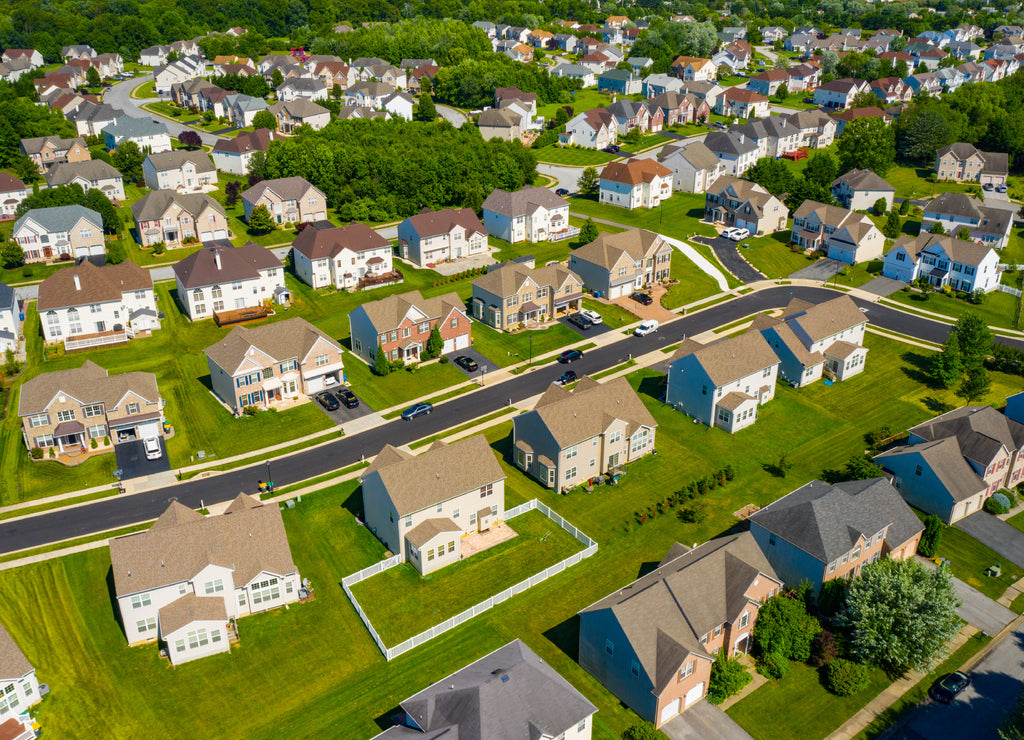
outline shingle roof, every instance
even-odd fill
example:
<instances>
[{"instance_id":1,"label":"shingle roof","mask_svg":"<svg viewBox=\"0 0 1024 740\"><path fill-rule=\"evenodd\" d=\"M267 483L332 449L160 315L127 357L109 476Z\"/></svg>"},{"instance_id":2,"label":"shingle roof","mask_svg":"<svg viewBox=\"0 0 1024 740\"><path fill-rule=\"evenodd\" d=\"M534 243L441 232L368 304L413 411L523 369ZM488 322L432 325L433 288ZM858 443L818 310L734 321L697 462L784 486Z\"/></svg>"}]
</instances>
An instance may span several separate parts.
<instances>
[{"instance_id":1,"label":"shingle roof","mask_svg":"<svg viewBox=\"0 0 1024 740\"><path fill-rule=\"evenodd\" d=\"M681 156L697 170L715 170L719 165L720 159L702 142L691 142L686 144L668 144L658 153L658 160L663 163L671 157Z\"/></svg>"},{"instance_id":2,"label":"shingle roof","mask_svg":"<svg viewBox=\"0 0 1024 740\"><path fill-rule=\"evenodd\" d=\"M301 362L318 341L324 340L340 351L340 346L331 337L302 318L296 317L278 322L253 327L237 326L223 339L205 350L206 355L220 367L232 374L241 365L252 347L268 355L278 362L294 358Z\"/></svg>"},{"instance_id":3,"label":"shingle roof","mask_svg":"<svg viewBox=\"0 0 1024 740\"><path fill-rule=\"evenodd\" d=\"M473 210L469 208L453 209L447 208L435 211L425 210L406 219L420 238L425 238L449 233L457 226L463 227L467 232L468 238L475 234L486 234L486 230Z\"/></svg>"},{"instance_id":4,"label":"shingle roof","mask_svg":"<svg viewBox=\"0 0 1024 740\"><path fill-rule=\"evenodd\" d=\"M268 109L273 115L277 116L282 111L286 111L291 118L296 119L303 119L323 114L329 114L329 110L305 98L299 98L285 102L279 102L269 106Z\"/></svg>"},{"instance_id":5,"label":"shingle roof","mask_svg":"<svg viewBox=\"0 0 1024 740\"><path fill-rule=\"evenodd\" d=\"M122 180L122 174L104 160L92 159L79 162L65 162L54 165L45 175L48 186L55 187L72 183L76 178L80 177L90 181L112 179Z\"/></svg>"},{"instance_id":6,"label":"shingle roof","mask_svg":"<svg viewBox=\"0 0 1024 740\"><path fill-rule=\"evenodd\" d=\"M799 339L788 324L781 320L771 317L766 314L759 314L752 323L752 329L763 333L769 329L773 330L779 339L790 351L804 368L815 366L824 362L824 356L818 352L811 353Z\"/></svg>"},{"instance_id":7,"label":"shingle roof","mask_svg":"<svg viewBox=\"0 0 1024 740\"><path fill-rule=\"evenodd\" d=\"M782 318L788 323L796 323L806 332L812 343L867 322L867 319L850 297L844 295L819 304L808 306L791 303L784 312Z\"/></svg>"},{"instance_id":8,"label":"shingle roof","mask_svg":"<svg viewBox=\"0 0 1024 740\"><path fill-rule=\"evenodd\" d=\"M173 202L183 210L190 214L194 219L202 213L204 209L211 208L224 216L224 210L218 202L205 193L195 193L183 194L170 190L156 190L148 193L132 205L131 209L134 219L139 222L158 220L162 219Z\"/></svg>"},{"instance_id":9,"label":"shingle roof","mask_svg":"<svg viewBox=\"0 0 1024 740\"><path fill-rule=\"evenodd\" d=\"M713 152L719 152L736 155L746 154L752 152L756 152L758 148L756 141L737 132L731 131L712 131L707 134L704 140L705 145Z\"/></svg>"},{"instance_id":10,"label":"shingle roof","mask_svg":"<svg viewBox=\"0 0 1024 740\"><path fill-rule=\"evenodd\" d=\"M103 403L110 409L129 391L153 403L159 398L155 373L132 372L109 376L106 370L88 360L81 367L41 374L25 382L21 390L19 405L19 416L43 412L58 393L67 394L85 403Z\"/></svg>"},{"instance_id":11,"label":"shingle roof","mask_svg":"<svg viewBox=\"0 0 1024 740\"><path fill-rule=\"evenodd\" d=\"M39 154L48 143L56 150L67 150L77 143L83 150L88 149L83 137L62 138L58 136L45 136L21 139L21 146L27 154Z\"/></svg>"},{"instance_id":12,"label":"shingle roof","mask_svg":"<svg viewBox=\"0 0 1024 740\"><path fill-rule=\"evenodd\" d=\"M981 479L966 460L956 437L946 437L937 440L911 445L904 445L887 450L874 458L875 463L886 469L886 460L909 454L919 454L955 501L961 501L988 489L988 483Z\"/></svg>"},{"instance_id":13,"label":"shingle roof","mask_svg":"<svg viewBox=\"0 0 1024 740\"><path fill-rule=\"evenodd\" d=\"M315 227L307 227L297 236L292 245L293 249L301 253L311 260L316 260L336 256L346 249L356 253L389 247L390 242L365 224L352 222L349 226L319 229Z\"/></svg>"},{"instance_id":14,"label":"shingle roof","mask_svg":"<svg viewBox=\"0 0 1024 740\"><path fill-rule=\"evenodd\" d=\"M600 266L607 269L613 268L624 252L635 261L640 260L655 246L662 246L666 243L659 234L645 229L634 228L614 234L603 232L592 242L573 251L572 256Z\"/></svg>"},{"instance_id":15,"label":"shingle roof","mask_svg":"<svg viewBox=\"0 0 1024 740\"><path fill-rule=\"evenodd\" d=\"M531 214L541 207L551 210L569 206L567 201L546 188L534 186L527 186L520 190L511 192L500 189L496 189L487 197L482 206L484 210L489 210L510 217Z\"/></svg>"},{"instance_id":16,"label":"shingle roof","mask_svg":"<svg viewBox=\"0 0 1024 740\"><path fill-rule=\"evenodd\" d=\"M949 437L956 437L964 456L987 467L1002 448L1012 452L1024 445L1024 425L1010 419L989 406L965 406L934 418L910 429L909 433L928 441Z\"/></svg>"},{"instance_id":17,"label":"shingle roof","mask_svg":"<svg viewBox=\"0 0 1024 740\"><path fill-rule=\"evenodd\" d=\"M174 169L180 169L187 161L194 164L197 172L207 172L214 171L215 167L209 155L201 150L190 151L186 150L173 150L159 153L150 153L147 158L158 172Z\"/></svg>"},{"instance_id":18,"label":"shingle roof","mask_svg":"<svg viewBox=\"0 0 1024 740\"><path fill-rule=\"evenodd\" d=\"M451 519L446 517L427 519L406 533L405 538L415 547L419 548L423 546L437 535L450 532L456 532L462 535L462 528Z\"/></svg>"},{"instance_id":19,"label":"shingle roof","mask_svg":"<svg viewBox=\"0 0 1024 740\"><path fill-rule=\"evenodd\" d=\"M490 268L487 273L473 280L472 284L498 296L504 297L516 293L527 279L531 279L539 286L551 286L555 288L560 286L571 276L582 285L582 281L577 275L560 264L551 264L534 270L513 261L496 268Z\"/></svg>"},{"instance_id":20,"label":"shingle roof","mask_svg":"<svg viewBox=\"0 0 1024 740\"><path fill-rule=\"evenodd\" d=\"M978 219L982 218L981 201L975 199L964 193L956 193L950 192L941 194L926 204L924 208L925 212Z\"/></svg>"},{"instance_id":21,"label":"shingle roof","mask_svg":"<svg viewBox=\"0 0 1024 740\"><path fill-rule=\"evenodd\" d=\"M228 617L223 596L201 597L193 593L189 593L160 608L158 613L159 617L160 634L163 638L196 621L227 621Z\"/></svg>"},{"instance_id":22,"label":"shingle roof","mask_svg":"<svg viewBox=\"0 0 1024 740\"><path fill-rule=\"evenodd\" d=\"M977 266L993 251L990 246L943 235L931 234L926 232L913 239L898 240L896 246L904 248L912 260L922 251L937 252L939 248L952 260L966 265Z\"/></svg>"},{"instance_id":23,"label":"shingle roof","mask_svg":"<svg viewBox=\"0 0 1024 740\"><path fill-rule=\"evenodd\" d=\"M762 335L756 331L748 331L739 335L721 339L706 345L691 339L685 340L671 357L670 364L690 355L694 355L713 383L719 387L766 368L778 365L780 361Z\"/></svg>"},{"instance_id":24,"label":"shingle roof","mask_svg":"<svg viewBox=\"0 0 1024 740\"><path fill-rule=\"evenodd\" d=\"M393 295L385 298L360 304L355 310L363 310L378 333L395 329L409 312L413 310L421 312L427 319L443 319L453 310L465 311L465 302L454 292L426 299L417 289L406 293Z\"/></svg>"},{"instance_id":25,"label":"shingle roof","mask_svg":"<svg viewBox=\"0 0 1024 740\"><path fill-rule=\"evenodd\" d=\"M518 127L521 122L520 117L505 109L492 108L481 113L478 119L478 126L483 127L512 128Z\"/></svg>"},{"instance_id":26,"label":"shingle roof","mask_svg":"<svg viewBox=\"0 0 1024 740\"><path fill-rule=\"evenodd\" d=\"M262 128L249 132L243 132L233 139L220 139L214 147L213 152L219 151L236 154L240 154L252 151L259 151L266 152L272 137L272 132L268 129Z\"/></svg>"},{"instance_id":27,"label":"shingle roof","mask_svg":"<svg viewBox=\"0 0 1024 740\"><path fill-rule=\"evenodd\" d=\"M48 232L69 232L81 219L85 219L97 229L102 229L102 219L97 212L80 205L71 205L32 209L20 217L14 224L12 233L16 234L25 223L30 220L38 224Z\"/></svg>"},{"instance_id":28,"label":"shingle roof","mask_svg":"<svg viewBox=\"0 0 1024 740\"><path fill-rule=\"evenodd\" d=\"M895 191L895 188L882 178L869 169L863 169L855 168L837 178L832 184L832 188L844 183L854 190L885 191Z\"/></svg>"},{"instance_id":29,"label":"shingle roof","mask_svg":"<svg viewBox=\"0 0 1024 740\"><path fill-rule=\"evenodd\" d=\"M129 259L120 264L108 264L100 268L88 261L56 272L41 283L38 289L37 307L39 311L119 300L125 292L149 289L153 287L152 279L149 271L140 267ZM80 287L75 286L76 277Z\"/></svg>"},{"instance_id":30,"label":"shingle roof","mask_svg":"<svg viewBox=\"0 0 1024 740\"><path fill-rule=\"evenodd\" d=\"M11 679L19 679L26 674L32 671L33 667L2 625L0 623L0 680Z\"/></svg>"},{"instance_id":31,"label":"shingle roof","mask_svg":"<svg viewBox=\"0 0 1024 740\"><path fill-rule=\"evenodd\" d=\"M634 186L645 182L650 183L659 177L663 178L672 176L672 171L655 160L647 158L643 159L632 158L624 162L609 162L600 173L600 179Z\"/></svg>"},{"instance_id":32,"label":"shingle roof","mask_svg":"<svg viewBox=\"0 0 1024 740\"><path fill-rule=\"evenodd\" d=\"M258 278L260 270L281 267L281 262L269 249L248 241L244 246L228 249L221 247L209 247L201 249L186 257L172 267L183 288L188 289L242 280ZM220 268L217 267L215 255L220 256Z\"/></svg>"},{"instance_id":33,"label":"shingle roof","mask_svg":"<svg viewBox=\"0 0 1024 740\"><path fill-rule=\"evenodd\" d=\"M169 136L169 132L165 124L155 121L151 118L136 118L124 115L102 129L102 132L116 138L127 139L165 134Z\"/></svg>"},{"instance_id":34,"label":"shingle roof","mask_svg":"<svg viewBox=\"0 0 1024 740\"><path fill-rule=\"evenodd\" d=\"M288 177L261 181L241 193L241 198L245 201L254 203L269 190L275 194L282 200L300 200L311 187L321 196L324 195L310 183L302 177Z\"/></svg>"}]
</instances>

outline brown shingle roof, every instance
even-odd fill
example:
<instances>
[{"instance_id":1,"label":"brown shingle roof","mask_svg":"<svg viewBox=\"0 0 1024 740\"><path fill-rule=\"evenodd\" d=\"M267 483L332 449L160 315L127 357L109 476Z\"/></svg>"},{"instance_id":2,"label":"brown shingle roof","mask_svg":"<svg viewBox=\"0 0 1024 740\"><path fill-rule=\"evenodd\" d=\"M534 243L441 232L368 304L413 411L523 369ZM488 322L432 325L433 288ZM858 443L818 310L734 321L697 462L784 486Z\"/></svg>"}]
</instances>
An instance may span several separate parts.
<instances>
[{"instance_id":1,"label":"brown shingle roof","mask_svg":"<svg viewBox=\"0 0 1024 740\"><path fill-rule=\"evenodd\" d=\"M365 224L353 223L348 226L323 229L307 227L298 235L291 246L311 260L334 257L346 249L356 253L390 246L390 242Z\"/></svg>"},{"instance_id":2,"label":"brown shingle roof","mask_svg":"<svg viewBox=\"0 0 1024 740\"><path fill-rule=\"evenodd\" d=\"M560 264L552 264L535 270L531 270L521 264L513 263L506 263L496 269L489 269L486 274L473 280L473 284L497 296L503 297L516 293L527 279L532 279L539 287L548 286L555 288L560 286L570 277L574 278L578 283L582 284L582 280L577 275Z\"/></svg>"},{"instance_id":3,"label":"brown shingle roof","mask_svg":"<svg viewBox=\"0 0 1024 740\"><path fill-rule=\"evenodd\" d=\"M241 193L242 200L254 203L269 190L275 194L282 200L297 200L302 198L311 187L322 198L323 194L304 178L295 176L262 181Z\"/></svg>"},{"instance_id":4,"label":"brown shingle roof","mask_svg":"<svg viewBox=\"0 0 1024 740\"><path fill-rule=\"evenodd\" d=\"M175 264L173 269L183 288L195 288L235 281L258 278L260 270L283 266L281 261L268 249L250 241L243 246L229 249L221 247L209 247L197 251ZM219 269L214 255L219 255L220 261Z\"/></svg>"},{"instance_id":5,"label":"brown shingle roof","mask_svg":"<svg viewBox=\"0 0 1024 740\"><path fill-rule=\"evenodd\" d=\"M626 253L634 260L640 260L655 246L662 246L666 244L659 234L645 229L634 228L626 231L614 234L605 232L600 234L596 240L573 251L572 256L600 266L610 270L618 261L622 253Z\"/></svg>"},{"instance_id":6,"label":"brown shingle roof","mask_svg":"<svg viewBox=\"0 0 1024 740\"><path fill-rule=\"evenodd\" d=\"M154 286L149 271L140 267L129 259L120 264L108 264L102 267L98 267L87 261L73 267L58 271L43 281L39 287L37 306L39 311L119 300L125 292L150 289ZM75 286L76 277L80 287Z\"/></svg>"},{"instance_id":7,"label":"brown shingle roof","mask_svg":"<svg viewBox=\"0 0 1024 740\"><path fill-rule=\"evenodd\" d=\"M138 222L162 219L172 203L176 204L185 211L191 215L194 221L207 207L226 217L222 206L210 196L204 193L181 194L171 190L158 190L150 192L130 207L134 218Z\"/></svg>"},{"instance_id":8,"label":"brown shingle roof","mask_svg":"<svg viewBox=\"0 0 1024 740\"><path fill-rule=\"evenodd\" d=\"M453 310L465 311L464 301L454 292L426 299L416 290L402 294L392 295L382 299L363 303L355 309L364 311L378 333L394 329L399 326L404 317L413 309L420 311L429 319L443 319Z\"/></svg>"},{"instance_id":9,"label":"brown shingle roof","mask_svg":"<svg viewBox=\"0 0 1024 740\"><path fill-rule=\"evenodd\" d=\"M187 162L192 162L195 166L197 172L212 172L215 168L210 156L201 150L192 151L182 150L172 150L158 153L150 153L147 158L158 172L174 169L179 169Z\"/></svg>"},{"instance_id":10,"label":"brown shingle roof","mask_svg":"<svg viewBox=\"0 0 1024 740\"><path fill-rule=\"evenodd\" d=\"M496 189L487 197L482 206L484 210L488 210L512 217L531 214L541 207L551 210L568 206L568 202L547 188L532 186L527 186L520 190L511 192L500 189Z\"/></svg>"},{"instance_id":11,"label":"brown shingle roof","mask_svg":"<svg viewBox=\"0 0 1024 740\"><path fill-rule=\"evenodd\" d=\"M533 411L513 420L514 425L520 420L535 414L562 449L604 432L616 418L627 422L627 437L641 427L656 428L657 423L625 378L619 378L602 384L585 375L572 391L554 384L550 385L538 401Z\"/></svg>"},{"instance_id":12,"label":"brown shingle roof","mask_svg":"<svg viewBox=\"0 0 1024 740\"><path fill-rule=\"evenodd\" d=\"M817 305L795 308L791 302L782 315L787 322L796 322L806 333L815 342L867 322L867 319L850 297L844 295Z\"/></svg>"},{"instance_id":13,"label":"brown shingle roof","mask_svg":"<svg viewBox=\"0 0 1024 740\"><path fill-rule=\"evenodd\" d=\"M694 355L713 383L719 387L766 368L778 365L780 361L762 335L757 331L748 331L743 334L718 340L708 345L704 345L692 339L685 340L670 360L670 364L686 356Z\"/></svg>"},{"instance_id":14,"label":"brown shingle roof","mask_svg":"<svg viewBox=\"0 0 1024 740\"><path fill-rule=\"evenodd\" d=\"M159 396L155 374L144 372L132 372L109 376L106 370L87 360L81 367L41 374L24 383L22 387L19 404L19 416L43 412L58 393L64 393L84 403L102 403L109 409L118 403L126 393L131 392L152 403L158 402Z\"/></svg>"},{"instance_id":15,"label":"brown shingle roof","mask_svg":"<svg viewBox=\"0 0 1024 740\"><path fill-rule=\"evenodd\" d=\"M448 208L436 211L425 210L419 214L408 217L408 221L420 238L427 238L433 236L450 233L456 225L462 226L470 237L475 233L486 234L486 230L473 210L469 208L453 209Z\"/></svg>"},{"instance_id":16,"label":"brown shingle roof","mask_svg":"<svg viewBox=\"0 0 1024 740\"><path fill-rule=\"evenodd\" d=\"M462 533L462 528L451 519L446 517L436 518L428 519L415 527L405 534L406 539L415 547L420 548L436 536L443 533L453 532Z\"/></svg>"},{"instance_id":17,"label":"brown shingle roof","mask_svg":"<svg viewBox=\"0 0 1024 740\"><path fill-rule=\"evenodd\" d=\"M90 181L97 180L113 179L122 180L122 174L110 164L102 160L92 159L79 162L65 162L54 165L45 175L48 186L55 187L71 183L78 176Z\"/></svg>"},{"instance_id":18,"label":"brown shingle roof","mask_svg":"<svg viewBox=\"0 0 1024 740\"><path fill-rule=\"evenodd\" d=\"M631 185L637 185L644 182L650 183L657 177L671 177L673 172L653 159L640 159L632 158L625 162L611 162L601 171L600 179Z\"/></svg>"},{"instance_id":19,"label":"brown shingle roof","mask_svg":"<svg viewBox=\"0 0 1024 740\"><path fill-rule=\"evenodd\" d=\"M31 671L33 667L2 625L0 623L0 679L18 679Z\"/></svg>"},{"instance_id":20,"label":"brown shingle roof","mask_svg":"<svg viewBox=\"0 0 1024 740\"><path fill-rule=\"evenodd\" d=\"M160 633L163 638L196 621L217 621L222 620L226 622L228 618L223 597L200 597L193 593L189 593L159 609L159 617Z\"/></svg>"},{"instance_id":21,"label":"brown shingle roof","mask_svg":"<svg viewBox=\"0 0 1024 740\"><path fill-rule=\"evenodd\" d=\"M282 321L254 327L236 326L224 339L205 349L206 355L219 366L231 374L240 366L251 348L255 348L268 355L278 362L294 358L301 362L318 340L323 339L340 351L340 346L326 334L301 317L296 317Z\"/></svg>"}]
</instances>

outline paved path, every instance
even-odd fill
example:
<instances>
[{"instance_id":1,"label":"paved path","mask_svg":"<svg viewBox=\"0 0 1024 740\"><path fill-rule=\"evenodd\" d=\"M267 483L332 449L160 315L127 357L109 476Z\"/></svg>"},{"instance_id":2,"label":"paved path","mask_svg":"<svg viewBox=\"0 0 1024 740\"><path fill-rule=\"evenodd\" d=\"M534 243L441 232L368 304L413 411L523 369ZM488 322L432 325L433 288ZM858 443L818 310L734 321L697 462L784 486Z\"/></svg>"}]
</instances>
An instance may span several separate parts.
<instances>
[{"instance_id":1,"label":"paved path","mask_svg":"<svg viewBox=\"0 0 1024 740\"><path fill-rule=\"evenodd\" d=\"M886 297L902 289L907 283L886 277L878 277L873 279L861 286L861 290L876 294L882 297Z\"/></svg>"},{"instance_id":2,"label":"paved path","mask_svg":"<svg viewBox=\"0 0 1024 740\"><path fill-rule=\"evenodd\" d=\"M756 52L761 54L768 58L773 63L777 61L777 55L771 47L765 46L755 46L754 48Z\"/></svg>"},{"instance_id":3,"label":"paved path","mask_svg":"<svg viewBox=\"0 0 1024 740\"><path fill-rule=\"evenodd\" d=\"M751 736L719 707L702 700L695 704L662 727L662 732L672 740L752 740Z\"/></svg>"},{"instance_id":4,"label":"paved path","mask_svg":"<svg viewBox=\"0 0 1024 740\"><path fill-rule=\"evenodd\" d=\"M991 635L996 635L1016 618L1016 614L971 586L955 577L951 577L951 581L957 596L961 600L961 605L957 610L958 616L966 622L979 630ZM917 559L924 567L932 569L936 567L933 562L918 555Z\"/></svg>"},{"instance_id":5,"label":"paved path","mask_svg":"<svg viewBox=\"0 0 1024 740\"><path fill-rule=\"evenodd\" d=\"M468 120L466 115L460 111L447 105L435 104L436 111L446 120L451 123L454 127L459 128Z\"/></svg>"},{"instance_id":6,"label":"paved path","mask_svg":"<svg viewBox=\"0 0 1024 740\"><path fill-rule=\"evenodd\" d=\"M993 515L981 510L956 522L955 526L984 544L1006 559L1024 569L1024 533Z\"/></svg>"},{"instance_id":7,"label":"paved path","mask_svg":"<svg viewBox=\"0 0 1024 740\"><path fill-rule=\"evenodd\" d=\"M741 256L737 243L723 237L714 237L694 236L693 240L711 247L719 261L739 280L748 283L764 280L766 276L757 270Z\"/></svg>"},{"instance_id":8,"label":"paved path","mask_svg":"<svg viewBox=\"0 0 1024 740\"><path fill-rule=\"evenodd\" d=\"M160 121L166 125L172 137L176 137L184 131L192 131L199 134L203 144L212 146L226 137L220 136L181 124L171 118L167 118L142 108L141 105L148 102L156 102L156 99L138 99L131 97L131 91L154 79L150 76L133 78L116 84L107 89L103 97L104 102L122 110L129 116L155 119Z\"/></svg>"}]
</instances>

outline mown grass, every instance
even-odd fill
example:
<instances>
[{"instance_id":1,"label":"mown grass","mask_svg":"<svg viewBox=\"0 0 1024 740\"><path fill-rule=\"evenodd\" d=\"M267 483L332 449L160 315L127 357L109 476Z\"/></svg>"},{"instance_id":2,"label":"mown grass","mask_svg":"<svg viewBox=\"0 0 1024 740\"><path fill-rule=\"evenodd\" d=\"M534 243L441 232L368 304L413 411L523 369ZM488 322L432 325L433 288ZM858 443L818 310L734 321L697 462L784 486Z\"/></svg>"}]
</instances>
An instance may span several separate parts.
<instances>
[{"instance_id":1,"label":"mown grass","mask_svg":"<svg viewBox=\"0 0 1024 740\"><path fill-rule=\"evenodd\" d=\"M889 300L902 304L914 309L936 313L955 319L966 313L978 313L987 325L1014 329L1014 320L1016 312L1016 298L1010 294L994 291L985 296L983 303L977 305L939 292L933 292L925 299L923 294L917 291L907 292L898 291L889 296Z\"/></svg>"}]
</instances>

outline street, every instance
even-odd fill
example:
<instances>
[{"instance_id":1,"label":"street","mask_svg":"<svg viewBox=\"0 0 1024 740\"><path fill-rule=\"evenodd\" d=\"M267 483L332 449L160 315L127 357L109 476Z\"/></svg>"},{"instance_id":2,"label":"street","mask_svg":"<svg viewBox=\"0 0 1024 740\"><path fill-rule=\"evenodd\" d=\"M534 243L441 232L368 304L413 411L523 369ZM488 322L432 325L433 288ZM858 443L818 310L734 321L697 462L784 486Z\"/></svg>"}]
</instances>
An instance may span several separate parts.
<instances>
[{"instance_id":1,"label":"street","mask_svg":"<svg viewBox=\"0 0 1024 740\"><path fill-rule=\"evenodd\" d=\"M152 75L129 79L111 86L104 94L103 102L124 111L128 116L151 118L158 120L166 125L172 137L176 137L184 131L193 131L199 134L203 144L212 146L225 137L209 133L178 123L171 119L156 115L141 108L142 104L149 102L156 102L157 99L136 99L131 97L131 91L153 80Z\"/></svg>"}]
</instances>

